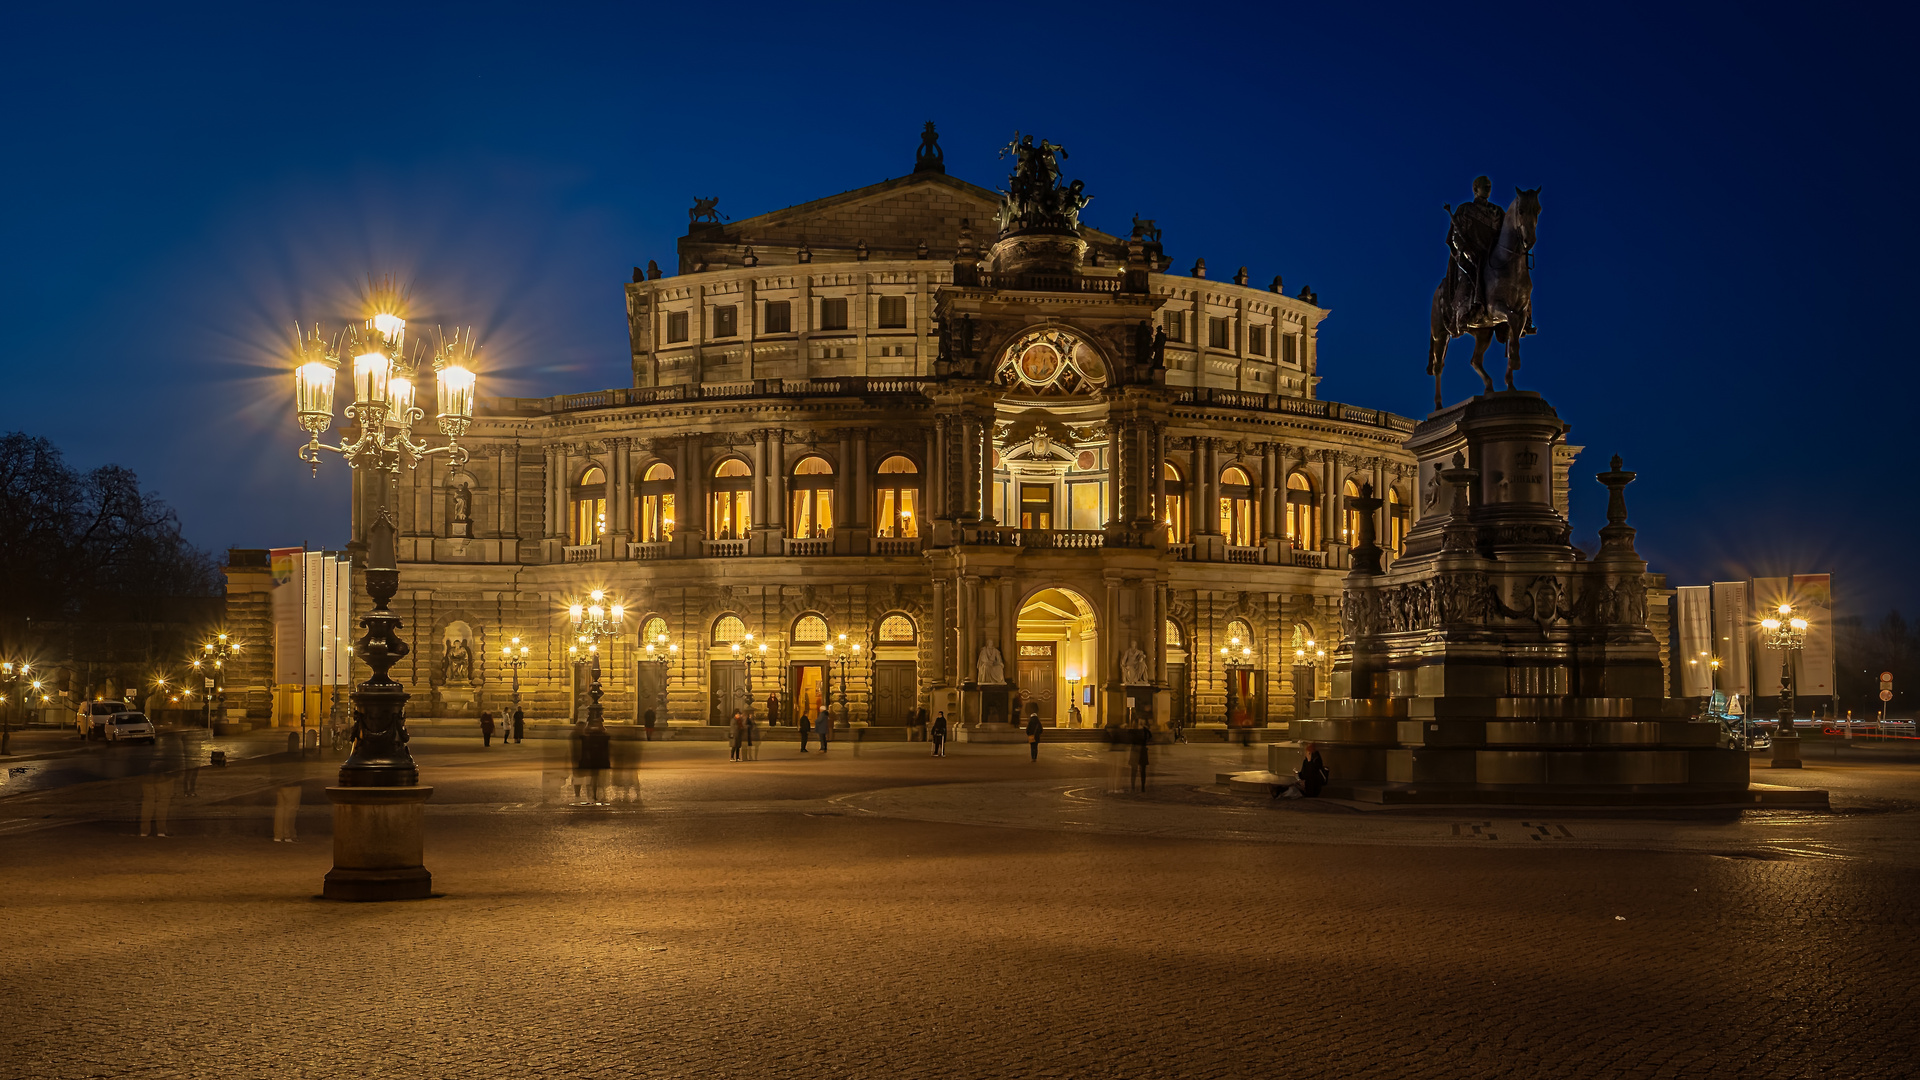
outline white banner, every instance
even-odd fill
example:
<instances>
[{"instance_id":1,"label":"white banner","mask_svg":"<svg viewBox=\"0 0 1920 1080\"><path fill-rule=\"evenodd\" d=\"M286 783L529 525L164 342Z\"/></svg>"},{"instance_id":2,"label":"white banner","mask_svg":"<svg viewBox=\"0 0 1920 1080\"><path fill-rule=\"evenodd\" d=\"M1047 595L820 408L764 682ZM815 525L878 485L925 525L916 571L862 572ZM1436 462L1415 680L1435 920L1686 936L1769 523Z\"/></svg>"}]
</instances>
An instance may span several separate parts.
<instances>
[{"instance_id":1,"label":"white banner","mask_svg":"<svg viewBox=\"0 0 1920 1080\"><path fill-rule=\"evenodd\" d=\"M1715 655L1712 616L1712 595L1710 586L1682 586L1677 589L1676 601L1680 680L1680 697L1705 698L1716 688L1711 661Z\"/></svg>"},{"instance_id":2,"label":"white banner","mask_svg":"<svg viewBox=\"0 0 1920 1080\"><path fill-rule=\"evenodd\" d=\"M1732 582L1717 582L1712 585L1714 644L1712 651L1722 659L1718 686L1722 691L1747 697L1753 693L1753 680L1751 671L1749 585L1744 581Z\"/></svg>"}]
</instances>

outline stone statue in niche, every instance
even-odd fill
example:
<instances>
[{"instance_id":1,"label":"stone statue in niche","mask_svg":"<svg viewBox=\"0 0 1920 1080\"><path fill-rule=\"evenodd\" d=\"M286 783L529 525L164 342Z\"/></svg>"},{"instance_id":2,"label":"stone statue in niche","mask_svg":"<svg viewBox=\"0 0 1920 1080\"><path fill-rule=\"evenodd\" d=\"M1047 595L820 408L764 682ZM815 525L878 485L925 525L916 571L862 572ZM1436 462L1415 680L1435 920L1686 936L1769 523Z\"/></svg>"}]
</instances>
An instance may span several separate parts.
<instances>
[{"instance_id":1,"label":"stone statue in niche","mask_svg":"<svg viewBox=\"0 0 1920 1080\"><path fill-rule=\"evenodd\" d=\"M1121 656L1121 668L1124 684L1128 686L1148 686L1152 684L1152 672L1150 662L1135 640L1128 647Z\"/></svg>"},{"instance_id":2,"label":"stone statue in niche","mask_svg":"<svg viewBox=\"0 0 1920 1080\"><path fill-rule=\"evenodd\" d=\"M472 652L465 638L450 638L446 644L444 682L450 685L463 686L470 684L472 680Z\"/></svg>"},{"instance_id":3,"label":"stone statue in niche","mask_svg":"<svg viewBox=\"0 0 1920 1080\"><path fill-rule=\"evenodd\" d=\"M1004 685L1006 681L1005 665L1003 656L994 644L990 642L983 645L979 651L977 661L977 683L983 686L997 686Z\"/></svg>"},{"instance_id":4,"label":"stone statue in niche","mask_svg":"<svg viewBox=\"0 0 1920 1080\"><path fill-rule=\"evenodd\" d=\"M472 505L472 493L470 485L464 481L448 490L450 527L449 532L452 537L468 537L472 535L471 519Z\"/></svg>"}]
</instances>

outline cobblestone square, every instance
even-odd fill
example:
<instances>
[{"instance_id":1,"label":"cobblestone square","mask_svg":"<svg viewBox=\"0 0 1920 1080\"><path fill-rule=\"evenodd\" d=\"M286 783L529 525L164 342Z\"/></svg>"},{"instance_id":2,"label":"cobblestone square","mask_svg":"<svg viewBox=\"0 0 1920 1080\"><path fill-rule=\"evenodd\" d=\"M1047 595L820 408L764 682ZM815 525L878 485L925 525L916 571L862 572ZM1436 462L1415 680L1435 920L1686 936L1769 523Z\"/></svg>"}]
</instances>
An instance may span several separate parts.
<instances>
[{"instance_id":1,"label":"cobblestone square","mask_svg":"<svg viewBox=\"0 0 1920 1080\"><path fill-rule=\"evenodd\" d=\"M408 904L344 905L314 899L331 860L323 792L335 763L308 762L297 844L272 844L268 765L201 770L197 796L174 795L170 837L138 837L139 777L87 781L0 797L0 895L7 911L0 1074L9 1077L895 1077L1883 1077L1910 1075L1914 1025L1915 767L1814 766L1794 782L1834 789L1834 813L1407 812L1243 800L1211 786L1213 772L1242 767L1239 748L1173 747L1146 796L1113 792L1109 756L1096 746L1048 745L1035 765L1022 747L961 746L937 761L919 744L835 748L825 759L776 743L736 765L719 743L646 746L636 800L593 809L543 799L544 746L416 739L430 802L427 857L438 897Z\"/></svg>"}]
</instances>

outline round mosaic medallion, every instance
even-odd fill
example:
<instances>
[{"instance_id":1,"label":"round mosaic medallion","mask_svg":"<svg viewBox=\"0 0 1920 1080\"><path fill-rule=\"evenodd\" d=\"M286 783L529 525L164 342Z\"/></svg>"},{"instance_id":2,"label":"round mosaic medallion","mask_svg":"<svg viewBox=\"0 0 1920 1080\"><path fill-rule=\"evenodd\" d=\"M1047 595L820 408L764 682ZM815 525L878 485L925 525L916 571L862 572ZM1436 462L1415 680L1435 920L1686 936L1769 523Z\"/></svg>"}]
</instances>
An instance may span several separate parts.
<instances>
[{"instance_id":1,"label":"round mosaic medallion","mask_svg":"<svg viewBox=\"0 0 1920 1080\"><path fill-rule=\"evenodd\" d=\"M1051 344L1043 342L1033 342L1022 352L1017 365L1021 378L1031 385L1042 386L1051 382L1059 372L1063 361L1059 353Z\"/></svg>"}]
</instances>

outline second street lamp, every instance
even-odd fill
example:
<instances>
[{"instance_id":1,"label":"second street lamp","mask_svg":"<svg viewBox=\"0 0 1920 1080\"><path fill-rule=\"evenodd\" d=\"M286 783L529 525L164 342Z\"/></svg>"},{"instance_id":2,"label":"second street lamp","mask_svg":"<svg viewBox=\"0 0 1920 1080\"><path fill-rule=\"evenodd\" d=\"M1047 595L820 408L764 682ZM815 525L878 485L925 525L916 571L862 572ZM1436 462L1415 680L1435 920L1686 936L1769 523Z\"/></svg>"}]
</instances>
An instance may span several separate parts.
<instances>
[{"instance_id":1,"label":"second street lamp","mask_svg":"<svg viewBox=\"0 0 1920 1080\"><path fill-rule=\"evenodd\" d=\"M586 657L581 657L576 646L569 647L577 665L583 662L590 665L589 703L586 718L590 728L601 728L605 721L600 701L603 693L599 660L599 642L615 640L624 622L624 605L618 602L608 603L606 594L601 588L590 591L588 604L573 603L569 607L569 620L578 642L586 646Z\"/></svg>"},{"instance_id":2,"label":"second street lamp","mask_svg":"<svg viewBox=\"0 0 1920 1080\"><path fill-rule=\"evenodd\" d=\"M839 633L838 638L838 649L834 641L830 641L824 646L830 663L837 663L840 677L841 724L844 732L851 724L848 684L848 669L851 664L861 659L863 647L859 641L849 642L846 633Z\"/></svg>"},{"instance_id":3,"label":"second street lamp","mask_svg":"<svg viewBox=\"0 0 1920 1080\"><path fill-rule=\"evenodd\" d=\"M530 647L522 644L519 636L512 636L508 645L502 646L502 663L511 671L512 689L512 701L514 709L517 713L521 706L521 693L520 684L521 672L529 662Z\"/></svg>"},{"instance_id":4,"label":"second street lamp","mask_svg":"<svg viewBox=\"0 0 1920 1080\"><path fill-rule=\"evenodd\" d=\"M1803 647L1809 624L1805 618L1794 615L1791 604L1784 602L1778 606L1775 616L1762 620L1761 625L1766 632L1764 643L1766 648L1781 652L1781 702L1778 714L1778 728L1773 736L1771 768L1803 768L1799 750L1799 737L1794 726L1795 705L1794 696L1794 654Z\"/></svg>"}]
</instances>

